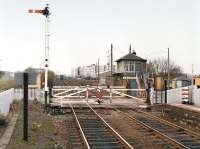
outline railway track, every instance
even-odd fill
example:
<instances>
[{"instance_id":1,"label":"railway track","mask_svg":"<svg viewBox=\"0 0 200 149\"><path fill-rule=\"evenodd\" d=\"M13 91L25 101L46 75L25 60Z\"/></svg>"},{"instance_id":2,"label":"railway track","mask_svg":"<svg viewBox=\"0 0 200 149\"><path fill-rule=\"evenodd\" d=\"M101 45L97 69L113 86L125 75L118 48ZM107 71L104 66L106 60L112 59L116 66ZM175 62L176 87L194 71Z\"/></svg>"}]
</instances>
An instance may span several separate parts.
<instances>
[{"instance_id":1,"label":"railway track","mask_svg":"<svg viewBox=\"0 0 200 149\"><path fill-rule=\"evenodd\" d=\"M150 128L145 126L139 122L134 120L126 115L122 112L119 110L117 110L112 112L112 115L116 115L116 113L118 118L116 118L116 117L111 121L109 117L105 116L106 121L115 128L116 131L122 135L122 137L126 139L130 145L134 146L135 149L150 149L148 148L155 149L153 148L160 149L179 149L183 147L177 144L165 137L164 137ZM123 126L119 126L114 123L112 123L116 121L117 121ZM126 123L127 124L122 124L122 123Z\"/></svg>"},{"instance_id":2,"label":"railway track","mask_svg":"<svg viewBox=\"0 0 200 149\"><path fill-rule=\"evenodd\" d=\"M68 116L68 118L66 122L67 126L67 132L68 144L68 148L73 149L84 149L84 143L82 139L81 140L81 135L79 129L75 126L77 125L74 125L76 122L74 118L72 117L74 116Z\"/></svg>"},{"instance_id":3,"label":"railway track","mask_svg":"<svg viewBox=\"0 0 200 149\"><path fill-rule=\"evenodd\" d=\"M70 124L77 128L75 129L80 131L79 132L76 136L78 135L80 140L80 138L81 138L84 148L89 149L133 149L133 147L125 140L100 116L87 104L87 107L73 107L73 105L71 105L71 109L73 114L74 120L76 123ZM79 144L76 145L78 146L70 146L73 148L79 149Z\"/></svg>"},{"instance_id":4,"label":"railway track","mask_svg":"<svg viewBox=\"0 0 200 149\"><path fill-rule=\"evenodd\" d=\"M200 135L196 133L181 127L171 123L165 120L163 120L155 116L153 116L144 112L139 113L135 111L132 111L128 113L117 109L118 112L122 113L128 117L128 118L133 120L135 122L139 123L145 127L152 130L155 134L156 133L169 140L178 146L182 148L191 149L200 149Z\"/></svg>"}]
</instances>

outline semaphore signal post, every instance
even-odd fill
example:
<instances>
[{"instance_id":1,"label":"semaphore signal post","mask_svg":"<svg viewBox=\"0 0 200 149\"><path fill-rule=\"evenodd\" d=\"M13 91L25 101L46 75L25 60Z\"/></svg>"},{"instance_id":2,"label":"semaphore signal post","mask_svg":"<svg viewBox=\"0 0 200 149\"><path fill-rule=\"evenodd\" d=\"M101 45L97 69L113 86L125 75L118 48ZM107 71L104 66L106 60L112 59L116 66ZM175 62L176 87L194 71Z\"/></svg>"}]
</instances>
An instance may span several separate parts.
<instances>
[{"instance_id":1,"label":"semaphore signal post","mask_svg":"<svg viewBox=\"0 0 200 149\"><path fill-rule=\"evenodd\" d=\"M30 13L41 14L45 16L45 85L44 89L45 93L45 107L47 106L48 90L48 77L49 61L49 35L50 37L49 30L49 21L50 23L49 19L50 15L49 8L49 6L48 3L44 9L38 9L32 10L34 9L29 9L28 13L29 12Z\"/></svg>"}]
</instances>

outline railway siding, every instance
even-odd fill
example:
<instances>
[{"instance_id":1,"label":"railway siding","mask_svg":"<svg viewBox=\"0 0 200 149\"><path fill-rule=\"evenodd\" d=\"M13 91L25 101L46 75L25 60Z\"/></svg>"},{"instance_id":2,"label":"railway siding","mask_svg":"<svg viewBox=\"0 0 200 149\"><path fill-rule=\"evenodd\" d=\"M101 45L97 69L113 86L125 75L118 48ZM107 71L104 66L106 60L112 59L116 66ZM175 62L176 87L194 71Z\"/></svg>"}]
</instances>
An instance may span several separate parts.
<instances>
[{"instance_id":1,"label":"railway siding","mask_svg":"<svg viewBox=\"0 0 200 149\"><path fill-rule=\"evenodd\" d=\"M183 128L177 127L170 125L167 123L161 121L153 117L144 115L144 113L139 113L132 111L128 114L128 115L133 118L139 121L145 125L154 129L158 132L163 134L169 138L170 138L175 141L181 145L185 148L191 148L197 149L195 148L200 148L200 139L199 135L195 135L195 133L192 133L188 131Z\"/></svg>"}]
</instances>

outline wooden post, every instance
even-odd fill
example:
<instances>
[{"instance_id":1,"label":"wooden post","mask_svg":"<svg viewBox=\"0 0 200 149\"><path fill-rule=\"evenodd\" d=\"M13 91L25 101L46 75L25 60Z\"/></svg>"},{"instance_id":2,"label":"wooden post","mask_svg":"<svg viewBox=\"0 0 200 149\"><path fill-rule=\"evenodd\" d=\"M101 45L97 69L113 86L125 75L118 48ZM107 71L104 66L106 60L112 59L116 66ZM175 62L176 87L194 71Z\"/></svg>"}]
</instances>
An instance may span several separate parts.
<instances>
[{"instance_id":1,"label":"wooden post","mask_svg":"<svg viewBox=\"0 0 200 149\"><path fill-rule=\"evenodd\" d=\"M167 90L168 86L166 85L168 84L166 79L165 81L164 79L164 83L165 93L165 104L167 104Z\"/></svg>"},{"instance_id":2,"label":"wooden post","mask_svg":"<svg viewBox=\"0 0 200 149\"><path fill-rule=\"evenodd\" d=\"M111 43L111 77L113 73L113 45Z\"/></svg>"},{"instance_id":3,"label":"wooden post","mask_svg":"<svg viewBox=\"0 0 200 149\"><path fill-rule=\"evenodd\" d=\"M99 63L99 58L98 61L98 86L100 82L100 73L99 75L100 71L100 70L99 66L100 68Z\"/></svg>"},{"instance_id":4,"label":"wooden post","mask_svg":"<svg viewBox=\"0 0 200 149\"><path fill-rule=\"evenodd\" d=\"M169 89L170 86L170 58L169 47L168 50L168 82L167 85Z\"/></svg>"},{"instance_id":5,"label":"wooden post","mask_svg":"<svg viewBox=\"0 0 200 149\"><path fill-rule=\"evenodd\" d=\"M23 124L23 139L24 141L28 141L28 73L24 73L23 78L24 88L24 92L23 107L23 119L24 117Z\"/></svg>"},{"instance_id":6,"label":"wooden post","mask_svg":"<svg viewBox=\"0 0 200 149\"><path fill-rule=\"evenodd\" d=\"M148 82L147 95L146 103L149 105L151 105L150 96L150 83Z\"/></svg>"}]
</instances>

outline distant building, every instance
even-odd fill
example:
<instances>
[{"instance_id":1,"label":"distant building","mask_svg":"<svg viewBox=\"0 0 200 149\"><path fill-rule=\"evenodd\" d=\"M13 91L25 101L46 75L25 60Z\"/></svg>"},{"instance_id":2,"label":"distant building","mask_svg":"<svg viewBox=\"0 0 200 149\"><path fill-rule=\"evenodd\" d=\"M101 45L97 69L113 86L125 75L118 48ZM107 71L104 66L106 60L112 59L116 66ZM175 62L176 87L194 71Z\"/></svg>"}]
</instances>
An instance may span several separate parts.
<instances>
[{"instance_id":1,"label":"distant building","mask_svg":"<svg viewBox=\"0 0 200 149\"><path fill-rule=\"evenodd\" d=\"M61 80L66 80L67 78L68 77L64 74L57 74L55 77L56 79Z\"/></svg>"},{"instance_id":2,"label":"distant building","mask_svg":"<svg viewBox=\"0 0 200 149\"><path fill-rule=\"evenodd\" d=\"M109 77L108 75L106 83L112 85L117 86L123 86L127 88L134 89L138 89L145 88L145 82L146 66L147 68L146 64L147 60L140 57L136 55L136 52L131 50L131 46L130 45L129 52L129 53L122 57L117 60L116 59L117 65L117 72L113 74L113 75ZM131 95L135 95L135 92L131 92Z\"/></svg>"},{"instance_id":3,"label":"distant building","mask_svg":"<svg viewBox=\"0 0 200 149\"><path fill-rule=\"evenodd\" d=\"M0 71L0 80L13 80L14 76L14 73L13 72L5 71Z\"/></svg>"},{"instance_id":4,"label":"distant building","mask_svg":"<svg viewBox=\"0 0 200 149\"><path fill-rule=\"evenodd\" d=\"M188 78L187 75L184 75L173 79L171 82L172 86L171 84L172 88L176 88L190 86L192 83L191 78Z\"/></svg>"},{"instance_id":5,"label":"distant building","mask_svg":"<svg viewBox=\"0 0 200 149\"><path fill-rule=\"evenodd\" d=\"M98 68L98 66L94 64L91 64L93 65L79 67L73 68L71 72L72 73L72 77L87 78L85 77L97 78ZM100 65L99 68L99 72L100 74L110 71L110 69L108 65ZM115 72L115 67L116 69L115 65L113 69Z\"/></svg>"},{"instance_id":6,"label":"distant building","mask_svg":"<svg viewBox=\"0 0 200 149\"><path fill-rule=\"evenodd\" d=\"M80 77L78 78L90 77L95 78L96 76L96 74L97 70L95 69L97 69L95 64L94 64L87 66L77 67L72 69L72 77Z\"/></svg>"},{"instance_id":7,"label":"distant building","mask_svg":"<svg viewBox=\"0 0 200 149\"><path fill-rule=\"evenodd\" d=\"M29 88L40 89L42 88L42 73L43 69L31 68L29 68L24 71L28 72L29 76L29 84L28 86ZM22 87L23 81L23 72L15 72L14 76L15 86L18 87Z\"/></svg>"},{"instance_id":8,"label":"distant building","mask_svg":"<svg viewBox=\"0 0 200 149\"><path fill-rule=\"evenodd\" d=\"M99 78L99 84L102 85L108 85L107 80L107 78L111 75L111 71L107 71L100 73Z\"/></svg>"}]
</instances>

